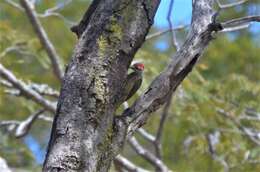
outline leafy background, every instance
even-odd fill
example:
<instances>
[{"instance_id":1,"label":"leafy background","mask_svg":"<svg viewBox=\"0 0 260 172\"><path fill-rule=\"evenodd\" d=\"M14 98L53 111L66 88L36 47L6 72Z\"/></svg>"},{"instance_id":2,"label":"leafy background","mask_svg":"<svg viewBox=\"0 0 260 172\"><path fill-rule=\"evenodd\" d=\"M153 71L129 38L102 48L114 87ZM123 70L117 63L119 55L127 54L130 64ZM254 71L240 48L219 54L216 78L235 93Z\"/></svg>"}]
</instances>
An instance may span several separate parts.
<instances>
[{"instance_id":1,"label":"leafy background","mask_svg":"<svg viewBox=\"0 0 260 172\"><path fill-rule=\"evenodd\" d=\"M169 167L175 171L192 172L217 171L224 171L222 164L211 157L208 148L207 134L219 133L219 141L216 145L216 154L230 165L230 172L251 172L260 171L260 148L238 129L234 122L217 113L217 109L225 110L233 117L238 119L246 110L252 110L260 113L260 71L260 24L253 24L249 29L223 34L218 34L217 39L212 42L193 71L183 82L174 96L170 109L163 136L163 159ZM1 1L0 6L0 54L8 47L17 45L20 51L13 51L0 58L0 62L7 68L13 71L15 75L28 83L32 82L49 84L53 88L59 90L60 84L52 73L50 62L44 49L35 35L29 22L24 13ZM40 171L40 167L43 161L51 127L50 123L38 120L33 126L28 135L20 139L16 139L13 135L9 134L4 130L0 130L0 156L6 159L9 165L15 170L24 169L28 171ZM156 75L160 73L173 55L175 51L171 41L171 33L160 36L146 41L135 57L145 63L145 79L142 86L137 95L130 100L130 104L135 100L137 96L145 90ZM49 17L40 19L50 38L66 66L70 58L75 44L77 40L70 30L71 23L66 22L57 17ZM23 120L40 107L31 101L21 97L17 97L7 94L4 88L0 86L0 120ZM219 20L224 21L232 18L255 14L260 14L260 0L251 0L238 7L225 10L220 13ZM187 0L176 0L172 17L175 26L182 24L189 24L191 16L191 2ZM90 2L86 0L75 0L59 12L70 21L77 22L82 16ZM169 1L163 0L156 15L155 23L149 34L168 28L168 23L166 19ZM143 159L137 156L127 144L123 154L137 164L154 172L153 167ZM156 133L162 110L158 110L144 127L151 133ZM38 0L35 7L39 13L62 2L61 0ZM259 121L240 120L242 125L260 132ZM182 44L189 29L187 26L185 29L176 32L178 40ZM136 136L144 146L152 150L153 146L138 135ZM245 160L246 155L250 156Z\"/></svg>"}]
</instances>

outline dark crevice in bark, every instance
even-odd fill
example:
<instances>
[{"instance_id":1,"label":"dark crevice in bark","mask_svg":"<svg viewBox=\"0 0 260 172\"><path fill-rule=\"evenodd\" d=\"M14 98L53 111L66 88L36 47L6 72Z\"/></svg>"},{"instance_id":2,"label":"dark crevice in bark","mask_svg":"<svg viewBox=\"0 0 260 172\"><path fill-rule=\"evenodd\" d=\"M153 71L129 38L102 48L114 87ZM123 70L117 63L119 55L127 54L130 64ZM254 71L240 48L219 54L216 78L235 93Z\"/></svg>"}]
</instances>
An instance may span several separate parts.
<instances>
[{"instance_id":1,"label":"dark crevice in bark","mask_svg":"<svg viewBox=\"0 0 260 172\"><path fill-rule=\"evenodd\" d=\"M88 9L86 13L84 14L83 18L79 24L75 26L71 27L71 31L75 33L79 39L80 35L81 36L88 24L91 17L92 13L94 13L94 12L101 1L102 0L95 0L95 3L91 3L91 4Z\"/></svg>"}]
</instances>

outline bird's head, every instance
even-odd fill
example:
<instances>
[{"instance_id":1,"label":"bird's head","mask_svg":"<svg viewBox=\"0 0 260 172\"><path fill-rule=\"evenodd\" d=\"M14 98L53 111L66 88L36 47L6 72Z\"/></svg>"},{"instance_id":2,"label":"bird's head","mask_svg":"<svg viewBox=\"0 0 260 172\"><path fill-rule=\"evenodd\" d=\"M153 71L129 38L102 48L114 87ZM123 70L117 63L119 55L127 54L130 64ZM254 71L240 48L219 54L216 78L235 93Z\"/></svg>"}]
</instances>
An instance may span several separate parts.
<instances>
[{"instance_id":1,"label":"bird's head","mask_svg":"<svg viewBox=\"0 0 260 172\"><path fill-rule=\"evenodd\" d=\"M144 70L144 64L142 63L134 63L133 66L132 64L130 68L137 72L143 72Z\"/></svg>"}]
</instances>

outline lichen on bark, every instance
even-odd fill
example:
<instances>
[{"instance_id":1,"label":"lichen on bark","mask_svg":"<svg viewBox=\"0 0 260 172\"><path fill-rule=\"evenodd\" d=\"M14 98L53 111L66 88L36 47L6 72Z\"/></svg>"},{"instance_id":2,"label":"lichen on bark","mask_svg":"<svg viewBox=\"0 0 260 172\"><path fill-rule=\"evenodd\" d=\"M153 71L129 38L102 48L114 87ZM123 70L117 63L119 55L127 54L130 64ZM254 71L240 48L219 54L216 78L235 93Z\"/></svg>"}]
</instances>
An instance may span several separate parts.
<instances>
[{"instance_id":1,"label":"lichen on bark","mask_svg":"<svg viewBox=\"0 0 260 172\"><path fill-rule=\"evenodd\" d=\"M123 144L124 134L117 139L114 123L115 111L123 89L123 81L126 77L128 68L137 50L141 45L151 25L148 21L147 13L141 4L145 1L152 4L151 13L154 15L159 4L157 0L94 0L90 8L90 12L86 13L79 25L72 28L79 38L70 63L67 68L64 78L55 119L53 125L52 134L47 154L44 165L44 172L54 171L59 168L65 171L87 171L91 172L100 171L107 171L112 160ZM121 128L126 131L125 127Z\"/></svg>"}]
</instances>

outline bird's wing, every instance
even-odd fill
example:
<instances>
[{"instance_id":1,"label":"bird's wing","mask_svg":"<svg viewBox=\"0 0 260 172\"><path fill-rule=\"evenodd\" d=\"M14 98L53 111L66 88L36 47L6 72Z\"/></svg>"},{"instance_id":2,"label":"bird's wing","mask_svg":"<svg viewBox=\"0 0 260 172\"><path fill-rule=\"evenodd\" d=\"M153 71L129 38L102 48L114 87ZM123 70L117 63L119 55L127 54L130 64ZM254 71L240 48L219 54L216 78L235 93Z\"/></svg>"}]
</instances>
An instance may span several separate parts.
<instances>
[{"instance_id":1,"label":"bird's wing","mask_svg":"<svg viewBox=\"0 0 260 172\"><path fill-rule=\"evenodd\" d=\"M142 78L140 78L135 82L133 84L131 89L130 87L130 92L129 90L128 95L126 99L124 100L126 101L133 96L140 87L142 83Z\"/></svg>"}]
</instances>

